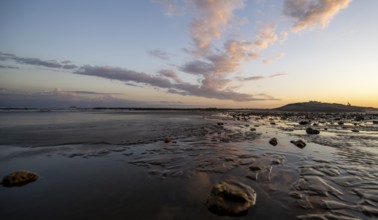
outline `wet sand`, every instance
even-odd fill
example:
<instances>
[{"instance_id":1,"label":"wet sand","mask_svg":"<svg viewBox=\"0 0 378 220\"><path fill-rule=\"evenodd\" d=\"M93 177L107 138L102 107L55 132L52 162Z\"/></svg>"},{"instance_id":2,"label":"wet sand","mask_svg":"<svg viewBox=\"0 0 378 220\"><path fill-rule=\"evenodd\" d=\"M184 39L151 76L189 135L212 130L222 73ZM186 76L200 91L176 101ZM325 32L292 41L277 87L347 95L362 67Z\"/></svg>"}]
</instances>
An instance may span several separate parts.
<instances>
[{"instance_id":1,"label":"wet sand","mask_svg":"<svg viewBox=\"0 0 378 220\"><path fill-rule=\"evenodd\" d=\"M4 176L10 172L23 169L31 170L41 175L37 181L21 187L0 187L0 214L7 219L220 219L218 215L211 213L204 204L213 185L226 179L234 179L252 187L257 193L256 205L250 208L244 217L221 217L225 219L377 219L378 212L378 125L372 123L378 116L373 114L364 115L362 119L353 114L342 115L324 114L264 113L191 111L140 111L54 112L0 112L0 119L4 122L0 126L0 177ZM289 141L302 139L307 145L300 149ZM311 136L304 131L309 127L319 130L320 134ZM269 140L274 137L279 141L276 146L270 145ZM309 122L300 126L301 121Z\"/></svg>"}]
</instances>

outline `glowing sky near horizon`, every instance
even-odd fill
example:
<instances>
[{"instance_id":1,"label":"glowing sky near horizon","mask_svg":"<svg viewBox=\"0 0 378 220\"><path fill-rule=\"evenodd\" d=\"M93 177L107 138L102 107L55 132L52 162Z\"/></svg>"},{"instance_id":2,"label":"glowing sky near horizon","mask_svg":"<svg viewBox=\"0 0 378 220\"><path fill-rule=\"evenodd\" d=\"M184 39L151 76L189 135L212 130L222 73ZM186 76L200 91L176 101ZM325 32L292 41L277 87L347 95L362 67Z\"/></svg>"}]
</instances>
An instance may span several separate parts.
<instances>
[{"instance_id":1,"label":"glowing sky near horizon","mask_svg":"<svg viewBox=\"0 0 378 220\"><path fill-rule=\"evenodd\" d=\"M0 107L65 107L73 105L85 107L101 106L120 107L195 107L264 108L278 107L285 104L312 100L345 104L349 102L353 105L378 107L378 29L376 28L378 1L338 0L152 0L129 1L113 0L108 1L74 0L59 1L41 0L1 0L0 5Z\"/></svg>"}]
</instances>

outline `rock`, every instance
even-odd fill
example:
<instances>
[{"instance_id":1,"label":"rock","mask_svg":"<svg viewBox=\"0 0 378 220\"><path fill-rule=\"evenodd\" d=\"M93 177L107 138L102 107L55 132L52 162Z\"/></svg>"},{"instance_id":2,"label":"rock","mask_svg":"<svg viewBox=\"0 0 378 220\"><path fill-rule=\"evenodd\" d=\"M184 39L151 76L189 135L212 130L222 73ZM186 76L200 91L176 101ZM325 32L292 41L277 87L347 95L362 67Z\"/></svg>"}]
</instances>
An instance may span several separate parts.
<instances>
[{"instance_id":1,"label":"rock","mask_svg":"<svg viewBox=\"0 0 378 220\"><path fill-rule=\"evenodd\" d=\"M250 131L256 131L256 129L254 128L250 128Z\"/></svg>"},{"instance_id":2,"label":"rock","mask_svg":"<svg viewBox=\"0 0 378 220\"><path fill-rule=\"evenodd\" d=\"M253 166L249 167L250 170L254 172L259 171L261 171L261 168L257 166Z\"/></svg>"},{"instance_id":3,"label":"rock","mask_svg":"<svg viewBox=\"0 0 378 220\"><path fill-rule=\"evenodd\" d=\"M310 127L309 126L306 130L306 133L309 134L318 134L321 132L318 130L314 129Z\"/></svg>"},{"instance_id":4,"label":"rock","mask_svg":"<svg viewBox=\"0 0 378 220\"><path fill-rule=\"evenodd\" d=\"M271 138L269 141L270 144L274 146L276 146L278 143L276 138Z\"/></svg>"},{"instance_id":5,"label":"rock","mask_svg":"<svg viewBox=\"0 0 378 220\"><path fill-rule=\"evenodd\" d=\"M300 148L304 148L306 145L306 143L302 140L299 140L295 141L291 141L291 143L292 143L298 147Z\"/></svg>"},{"instance_id":6,"label":"rock","mask_svg":"<svg viewBox=\"0 0 378 220\"><path fill-rule=\"evenodd\" d=\"M352 132L354 132L358 133L360 131L356 129L353 129Z\"/></svg>"},{"instance_id":7,"label":"rock","mask_svg":"<svg viewBox=\"0 0 378 220\"><path fill-rule=\"evenodd\" d=\"M299 124L302 125L306 125L310 123L307 121L300 121Z\"/></svg>"},{"instance_id":8,"label":"rock","mask_svg":"<svg viewBox=\"0 0 378 220\"><path fill-rule=\"evenodd\" d=\"M206 204L209 210L215 214L223 216L225 215L230 216L238 216L245 215L250 207L254 205L256 201L257 196L255 190L249 186L239 182L235 180L229 179L214 185L208 197Z\"/></svg>"},{"instance_id":9,"label":"rock","mask_svg":"<svg viewBox=\"0 0 378 220\"><path fill-rule=\"evenodd\" d=\"M17 171L9 174L3 178L2 183L3 186L7 187L20 186L28 184L28 183L36 181L38 179L38 175L35 173L30 171L22 170L21 171Z\"/></svg>"},{"instance_id":10,"label":"rock","mask_svg":"<svg viewBox=\"0 0 378 220\"><path fill-rule=\"evenodd\" d=\"M272 125L276 125L276 123L274 122L269 123Z\"/></svg>"},{"instance_id":11,"label":"rock","mask_svg":"<svg viewBox=\"0 0 378 220\"><path fill-rule=\"evenodd\" d=\"M171 143L173 141L169 138L167 136L164 140L165 143Z\"/></svg>"}]
</instances>

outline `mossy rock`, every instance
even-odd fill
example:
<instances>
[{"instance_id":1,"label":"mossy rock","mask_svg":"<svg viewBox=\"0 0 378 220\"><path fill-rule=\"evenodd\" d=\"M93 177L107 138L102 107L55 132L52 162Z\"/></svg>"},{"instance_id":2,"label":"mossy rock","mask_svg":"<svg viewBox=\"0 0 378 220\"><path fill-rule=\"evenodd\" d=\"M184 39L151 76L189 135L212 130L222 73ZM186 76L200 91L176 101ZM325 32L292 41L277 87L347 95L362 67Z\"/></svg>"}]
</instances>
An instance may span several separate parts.
<instances>
[{"instance_id":1,"label":"mossy rock","mask_svg":"<svg viewBox=\"0 0 378 220\"><path fill-rule=\"evenodd\" d=\"M209 210L213 213L222 216L241 216L247 213L249 208L255 204L257 196L255 190L248 186L235 180L226 180L215 185L213 187L208 197L206 204Z\"/></svg>"},{"instance_id":2,"label":"mossy rock","mask_svg":"<svg viewBox=\"0 0 378 220\"><path fill-rule=\"evenodd\" d=\"M3 178L2 183L2 185L6 187L21 186L28 184L28 183L36 181L38 178L38 174L35 173L30 171L24 170L20 170L22 171L17 171L9 174Z\"/></svg>"}]
</instances>

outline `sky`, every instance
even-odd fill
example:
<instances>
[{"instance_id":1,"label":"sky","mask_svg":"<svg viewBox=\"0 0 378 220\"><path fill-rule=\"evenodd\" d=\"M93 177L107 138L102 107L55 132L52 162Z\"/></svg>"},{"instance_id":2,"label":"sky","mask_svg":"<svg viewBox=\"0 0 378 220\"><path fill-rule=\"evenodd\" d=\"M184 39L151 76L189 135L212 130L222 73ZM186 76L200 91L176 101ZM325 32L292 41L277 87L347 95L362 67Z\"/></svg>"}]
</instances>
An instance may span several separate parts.
<instances>
[{"instance_id":1,"label":"sky","mask_svg":"<svg viewBox=\"0 0 378 220\"><path fill-rule=\"evenodd\" d=\"M376 23L378 19L378 1L374 0L161 0L110 0L104 1L78 0L53 1L49 0L0 0L0 107L106 107L166 107L273 108L295 102L316 101L378 107L378 30Z\"/></svg>"}]
</instances>

